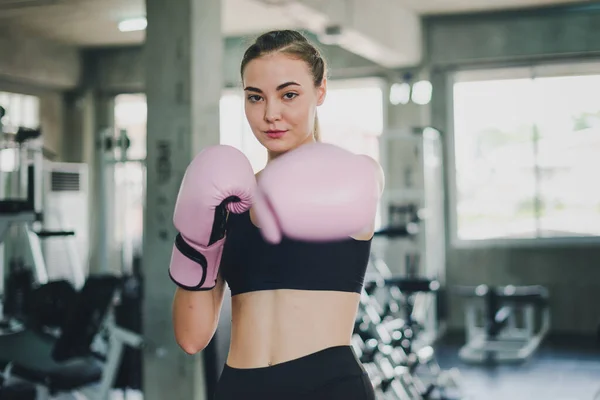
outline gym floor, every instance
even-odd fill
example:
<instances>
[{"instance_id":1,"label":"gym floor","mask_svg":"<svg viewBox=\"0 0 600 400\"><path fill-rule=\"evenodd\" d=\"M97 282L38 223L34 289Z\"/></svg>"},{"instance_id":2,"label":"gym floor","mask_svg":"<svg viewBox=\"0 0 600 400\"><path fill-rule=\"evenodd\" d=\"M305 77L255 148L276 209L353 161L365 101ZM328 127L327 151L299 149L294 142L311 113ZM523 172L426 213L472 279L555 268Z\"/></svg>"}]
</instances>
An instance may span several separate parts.
<instances>
[{"instance_id":1,"label":"gym floor","mask_svg":"<svg viewBox=\"0 0 600 400\"><path fill-rule=\"evenodd\" d=\"M468 400L596 400L595 395L600 400L600 342L592 338L572 337L548 337L530 360L522 364L514 365L483 366L466 364L458 358L458 352L464 341L464 337L454 334L448 336L437 348L436 352L441 367L445 369L455 367L459 367Z\"/></svg>"}]
</instances>

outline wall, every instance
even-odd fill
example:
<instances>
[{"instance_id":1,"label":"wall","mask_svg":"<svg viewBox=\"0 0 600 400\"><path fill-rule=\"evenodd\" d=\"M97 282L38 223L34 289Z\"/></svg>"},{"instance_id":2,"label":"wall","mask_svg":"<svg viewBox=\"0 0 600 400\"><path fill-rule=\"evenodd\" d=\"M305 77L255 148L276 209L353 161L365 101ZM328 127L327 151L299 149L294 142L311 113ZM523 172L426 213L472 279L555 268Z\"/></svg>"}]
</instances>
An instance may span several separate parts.
<instances>
[{"instance_id":1,"label":"wall","mask_svg":"<svg viewBox=\"0 0 600 400\"><path fill-rule=\"evenodd\" d=\"M94 78L98 89L107 93L138 92L144 92L144 75L145 63L143 47L138 45L133 47L98 49L89 50L84 52L86 68ZM386 73L384 69L365 59L336 46L320 45L323 53L329 63L332 78L363 76ZM224 87L240 87L239 66L245 49L251 43L251 38L226 38L224 44L225 48L224 57Z\"/></svg>"},{"instance_id":2,"label":"wall","mask_svg":"<svg viewBox=\"0 0 600 400\"><path fill-rule=\"evenodd\" d=\"M76 87L79 82L81 71L79 53L75 48L62 45L16 31L0 28L0 81L4 81L31 87L62 90Z\"/></svg>"},{"instance_id":3,"label":"wall","mask_svg":"<svg viewBox=\"0 0 600 400\"><path fill-rule=\"evenodd\" d=\"M59 44L16 31L0 28L0 71L0 81L36 88L61 90L75 88L79 82L81 71L79 52L75 48Z\"/></svg>"},{"instance_id":4,"label":"wall","mask_svg":"<svg viewBox=\"0 0 600 400\"><path fill-rule=\"evenodd\" d=\"M543 60L582 59L600 55L600 12L592 8L584 9L565 8L556 10L468 16L436 17L426 20L428 49L427 54L435 94L431 109L432 124L446 132L450 130L447 99L451 89L447 80L452 71L484 65L504 66L530 63ZM594 334L600 322L600 246L587 246L515 247L465 249L453 248L448 242L447 247L447 281L449 285L488 283L493 285L516 284L540 284L548 286L551 294L552 328L554 332L582 334ZM460 329L463 325L462 302L453 296L450 301L450 328Z\"/></svg>"},{"instance_id":5,"label":"wall","mask_svg":"<svg viewBox=\"0 0 600 400\"><path fill-rule=\"evenodd\" d=\"M529 62L536 59L600 55L600 10L596 7L577 7L504 13L463 16L433 17L426 20L427 31L428 61L431 66L440 66L465 65L475 63L484 63Z\"/></svg>"},{"instance_id":6,"label":"wall","mask_svg":"<svg viewBox=\"0 0 600 400\"><path fill-rule=\"evenodd\" d=\"M77 49L13 30L0 29L0 90L33 95L40 97L40 121L45 140L46 154L49 158L59 160L63 157L65 142L65 112L62 95L64 91L76 88L80 81L82 72L81 58Z\"/></svg>"}]
</instances>

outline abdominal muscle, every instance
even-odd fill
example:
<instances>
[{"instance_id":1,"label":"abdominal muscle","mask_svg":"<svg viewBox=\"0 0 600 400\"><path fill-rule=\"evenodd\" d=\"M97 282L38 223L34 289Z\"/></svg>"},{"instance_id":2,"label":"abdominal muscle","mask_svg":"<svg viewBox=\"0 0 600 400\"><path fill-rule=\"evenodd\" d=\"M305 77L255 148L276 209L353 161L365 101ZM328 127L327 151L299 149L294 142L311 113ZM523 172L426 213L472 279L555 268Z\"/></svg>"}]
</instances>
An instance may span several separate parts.
<instances>
[{"instance_id":1,"label":"abdominal muscle","mask_svg":"<svg viewBox=\"0 0 600 400\"><path fill-rule=\"evenodd\" d=\"M254 368L267 367L298 358L333 346L350 345L360 294L343 292L288 290L269 290L241 294L232 297L232 333L227 365L234 368Z\"/></svg>"}]
</instances>

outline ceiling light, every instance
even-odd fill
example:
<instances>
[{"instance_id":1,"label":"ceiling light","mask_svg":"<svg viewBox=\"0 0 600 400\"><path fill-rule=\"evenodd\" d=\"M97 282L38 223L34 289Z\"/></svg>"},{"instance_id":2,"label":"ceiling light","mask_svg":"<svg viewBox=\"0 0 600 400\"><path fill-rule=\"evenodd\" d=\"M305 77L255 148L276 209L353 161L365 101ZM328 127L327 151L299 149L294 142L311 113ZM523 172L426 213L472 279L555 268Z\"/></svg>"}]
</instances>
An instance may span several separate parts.
<instances>
[{"instance_id":1,"label":"ceiling light","mask_svg":"<svg viewBox=\"0 0 600 400\"><path fill-rule=\"evenodd\" d=\"M389 96L390 103L393 105L397 105L400 104L405 105L409 103L411 96L411 88L410 83L404 82L402 83L395 83L391 86Z\"/></svg>"},{"instance_id":2,"label":"ceiling light","mask_svg":"<svg viewBox=\"0 0 600 400\"><path fill-rule=\"evenodd\" d=\"M124 20L119 23L118 27L121 32L128 32L144 30L147 26L147 22L146 18L142 17L140 18L135 18Z\"/></svg>"},{"instance_id":3,"label":"ceiling light","mask_svg":"<svg viewBox=\"0 0 600 400\"><path fill-rule=\"evenodd\" d=\"M415 82L412 89L412 101L419 105L428 105L432 98L432 84L426 80Z\"/></svg>"}]
</instances>

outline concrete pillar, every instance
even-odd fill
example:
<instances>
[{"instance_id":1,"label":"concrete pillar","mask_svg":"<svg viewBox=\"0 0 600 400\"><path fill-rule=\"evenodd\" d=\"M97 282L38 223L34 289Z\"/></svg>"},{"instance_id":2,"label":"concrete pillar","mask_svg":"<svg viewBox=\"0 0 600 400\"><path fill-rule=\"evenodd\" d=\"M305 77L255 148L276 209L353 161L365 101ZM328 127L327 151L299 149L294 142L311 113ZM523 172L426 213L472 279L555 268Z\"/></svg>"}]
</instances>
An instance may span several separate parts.
<instances>
[{"instance_id":1,"label":"concrete pillar","mask_svg":"<svg viewBox=\"0 0 600 400\"><path fill-rule=\"evenodd\" d=\"M148 25L145 45L146 67L146 89L148 110L147 139L147 191L143 259L144 283L143 333L148 345L144 352L143 392L145 400L164 399L207 400L203 355L191 356L183 352L175 342L172 325L171 308L175 287L168 277L168 268L175 234L172 219L175 201L185 169L195 154L204 147L219 143L219 104L222 86L223 39L221 33L221 0L146 0Z\"/></svg>"}]
</instances>

